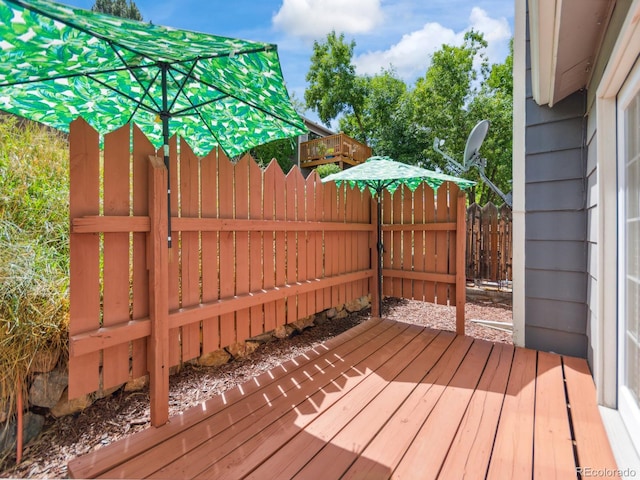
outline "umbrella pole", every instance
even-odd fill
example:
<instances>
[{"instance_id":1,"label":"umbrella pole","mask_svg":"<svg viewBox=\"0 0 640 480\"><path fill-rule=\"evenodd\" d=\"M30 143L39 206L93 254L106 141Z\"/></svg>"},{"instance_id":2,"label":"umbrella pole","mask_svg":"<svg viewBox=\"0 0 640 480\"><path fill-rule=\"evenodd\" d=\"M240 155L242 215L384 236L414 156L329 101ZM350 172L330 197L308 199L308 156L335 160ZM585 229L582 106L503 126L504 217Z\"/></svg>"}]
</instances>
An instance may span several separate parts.
<instances>
[{"instance_id":1,"label":"umbrella pole","mask_svg":"<svg viewBox=\"0 0 640 480\"><path fill-rule=\"evenodd\" d=\"M171 222L171 208L170 167L169 144L169 119L167 85L167 73L168 65L162 62L161 66L162 98L162 111L160 115L161 116L163 132L163 149L164 163L167 170L167 209L168 213L167 217L168 227L167 234L168 248L172 249Z\"/></svg>"},{"instance_id":2,"label":"umbrella pole","mask_svg":"<svg viewBox=\"0 0 640 480\"><path fill-rule=\"evenodd\" d=\"M378 192L377 197L377 240L378 262L378 280L377 284L378 294L378 309L380 317L382 317L382 281L383 277L382 272L382 261L383 247L382 243L381 220L381 214L382 210L381 205L381 192Z\"/></svg>"}]
</instances>

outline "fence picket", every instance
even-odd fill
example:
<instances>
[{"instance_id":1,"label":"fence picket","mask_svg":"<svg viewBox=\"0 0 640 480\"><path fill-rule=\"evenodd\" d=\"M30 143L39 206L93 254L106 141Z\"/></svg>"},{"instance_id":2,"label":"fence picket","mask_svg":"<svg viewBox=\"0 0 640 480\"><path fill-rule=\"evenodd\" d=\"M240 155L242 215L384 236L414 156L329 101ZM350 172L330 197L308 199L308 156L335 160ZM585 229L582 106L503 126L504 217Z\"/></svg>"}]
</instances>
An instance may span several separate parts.
<instances>
[{"instance_id":1,"label":"fence picket","mask_svg":"<svg viewBox=\"0 0 640 480\"><path fill-rule=\"evenodd\" d=\"M129 233L105 233L103 241L103 325L107 327L129 320L129 269ZM105 139L104 148L104 215L129 216L129 208L130 134L130 126L127 124L114 132ZM103 350L103 388L107 389L126 382L129 378L128 342L112 347Z\"/></svg>"},{"instance_id":2,"label":"fence picket","mask_svg":"<svg viewBox=\"0 0 640 480\"><path fill-rule=\"evenodd\" d=\"M436 235L436 273L448 273L448 260L449 240L447 232L438 232ZM437 192L436 204L436 222L446 222L449 220L448 209L448 184L444 183L439 188ZM448 285L441 282L437 282L436 289L436 303L446 306L448 297Z\"/></svg>"},{"instance_id":3,"label":"fence picket","mask_svg":"<svg viewBox=\"0 0 640 480\"><path fill-rule=\"evenodd\" d=\"M271 290L276 284L276 275L275 258L276 254L275 245L275 232L266 230L263 234L264 238L263 256L262 260L263 264L263 284L265 290ZM281 170L274 159L264 172L263 179L263 217L266 221L275 219L274 211L275 193L276 189L275 182L275 170ZM269 302L264 305L264 331L271 331L275 329L277 325L276 320L276 302Z\"/></svg>"},{"instance_id":4,"label":"fence picket","mask_svg":"<svg viewBox=\"0 0 640 480\"><path fill-rule=\"evenodd\" d=\"M176 194L179 189L178 164L177 139L174 135L170 140L169 144L170 148L170 166L169 171L170 185L173 186L174 192L170 199L170 212L172 219L172 229L171 233L172 241L172 247L169 251L169 286L168 290L169 296L169 310L176 310L180 308L180 270L179 233L175 228L174 218L178 217L178 201L179 195ZM171 366L179 365L181 360L180 332L180 328L171 328L169 331L169 361ZM160 150L156 155L162 159L164 153Z\"/></svg>"},{"instance_id":5,"label":"fence picket","mask_svg":"<svg viewBox=\"0 0 640 480\"><path fill-rule=\"evenodd\" d=\"M69 326L70 336L99 328L100 308L99 275L99 236L78 234L72 231L70 235L70 315L73 319ZM83 119L79 118L70 124L70 218L99 214L99 143L98 134ZM69 398L75 398L97 390L99 386L99 372L100 352L93 352L80 356L71 356L69 360L69 379L68 390Z\"/></svg>"},{"instance_id":6,"label":"fence picket","mask_svg":"<svg viewBox=\"0 0 640 480\"><path fill-rule=\"evenodd\" d=\"M426 272L424 263L425 255L424 245L425 231L414 231L414 270L421 272ZM413 194L414 202L413 214L414 216L414 221L416 225L422 225L425 223L424 216L424 198L425 184L423 183L417 187ZM416 280L413 283L413 293L415 300L424 301L425 282Z\"/></svg>"},{"instance_id":7,"label":"fence picket","mask_svg":"<svg viewBox=\"0 0 640 480\"><path fill-rule=\"evenodd\" d=\"M147 214L149 210L149 156L155 152L153 146L139 128L134 124L133 129L133 216L142 216ZM132 304L133 321L148 317L149 313L149 283L147 261L147 235L143 232L133 232L133 255ZM147 338L133 340L131 357L132 369L132 378L138 378L147 374Z\"/></svg>"},{"instance_id":8,"label":"fence picket","mask_svg":"<svg viewBox=\"0 0 640 480\"><path fill-rule=\"evenodd\" d=\"M235 267L234 236L233 232L221 232L219 236L220 246L220 299L233 298L235 291ZM219 179L218 183L219 199L219 214L221 219L233 219L234 183L234 166L220 150L218 158L218 167ZM220 340L222 346L227 346L236 342L235 316L232 312L220 316Z\"/></svg>"},{"instance_id":9,"label":"fence picket","mask_svg":"<svg viewBox=\"0 0 640 480\"><path fill-rule=\"evenodd\" d=\"M307 264L307 232L297 232L296 254L297 260L297 282L303 282L308 279ZM306 219L306 189L306 182L299 169L296 166L295 170L299 172L295 175L296 179L296 220L303 223ZM300 318L304 318L309 315L307 295L297 295L297 305L298 309L296 319Z\"/></svg>"},{"instance_id":10,"label":"fence picket","mask_svg":"<svg viewBox=\"0 0 640 480\"><path fill-rule=\"evenodd\" d=\"M250 278L249 291L256 292L263 288L263 233L261 232L251 232L249 239L249 250L246 252L249 257L250 273ZM248 159L249 167L249 189L248 193L249 201L249 215L252 220L263 220L263 207L262 203L263 199L262 171L255 161L249 157ZM256 336L264 332L263 305L255 306L250 309L250 336Z\"/></svg>"},{"instance_id":11,"label":"fence picket","mask_svg":"<svg viewBox=\"0 0 640 480\"><path fill-rule=\"evenodd\" d=\"M414 270L413 263L413 232L405 229L402 233L402 269L406 271L410 271ZM413 196L412 192L405 185L400 189L402 196L402 225L411 225L413 222L412 214L413 206L412 204ZM402 279L402 294L403 298L414 299L413 288L413 281L410 279Z\"/></svg>"},{"instance_id":12,"label":"fence picket","mask_svg":"<svg viewBox=\"0 0 640 480\"><path fill-rule=\"evenodd\" d=\"M392 251L393 247L392 240L392 234L390 230L384 230L382 234L383 238L383 269L389 269L393 268L392 259ZM389 226L392 222L392 198L388 191L384 190L382 193L382 223ZM383 278L383 296L390 296L394 295L394 283L396 280L391 277Z\"/></svg>"},{"instance_id":13,"label":"fence picket","mask_svg":"<svg viewBox=\"0 0 640 480\"><path fill-rule=\"evenodd\" d=\"M286 218L286 178L284 174L277 164L272 162L272 169L274 173L275 213L276 220L284 221ZM275 243L276 249L275 262L276 286L281 287L285 285L287 280L286 266L287 262L286 249L286 233L282 231L278 231L275 235L276 239ZM276 301L276 325L279 326L285 325L287 320L286 313L286 299L280 299Z\"/></svg>"},{"instance_id":14,"label":"fence picket","mask_svg":"<svg viewBox=\"0 0 640 480\"><path fill-rule=\"evenodd\" d=\"M218 290L219 286L218 275L219 268L218 261L218 232L201 232L202 280L202 298L203 304L219 300ZM217 154L214 150L201 160L201 218L218 218L217 208L218 203L217 180L218 173L217 162ZM210 353L220 348L220 317L213 317L202 320L202 353Z\"/></svg>"},{"instance_id":15,"label":"fence picket","mask_svg":"<svg viewBox=\"0 0 640 480\"><path fill-rule=\"evenodd\" d=\"M238 296L246 294L250 292L249 271L249 232L239 231L235 233L235 274L236 282L235 295ZM245 154L234 167L235 181L235 219L245 219L249 218L249 157ZM236 311L236 342L242 341L250 337L250 328L249 309L244 309Z\"/></svg>"},{"instance_id":16,"label":"fence picket","mask_svg":"<svg viewBox=\"0 0 640 480\"><path fill-rule=\"evenodd\" d=\"M436 272L436 231L425 231L425 252L429 252L425 258L425 270L429 272ZM435 205L435 193L433 189L429 187L424 190L425 196L425 223L434 223L436 220ZM435 302L436 289L435 282L431 281L427 281L425 284L425 301L432 303Z\"/></svg>"}]
</instances>

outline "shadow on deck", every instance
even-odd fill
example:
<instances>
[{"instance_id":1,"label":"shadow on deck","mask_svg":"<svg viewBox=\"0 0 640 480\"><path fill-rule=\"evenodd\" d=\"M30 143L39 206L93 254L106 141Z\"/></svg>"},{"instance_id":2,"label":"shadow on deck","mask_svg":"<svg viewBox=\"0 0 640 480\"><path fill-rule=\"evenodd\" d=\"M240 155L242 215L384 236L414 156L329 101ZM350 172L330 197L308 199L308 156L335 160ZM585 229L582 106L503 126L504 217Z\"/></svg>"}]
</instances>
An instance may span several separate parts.
<instances>
[{"instance_id":1,"label":"shadow on deck","mask_svg":"<svg viewBox=\"0 0 640 480\"><path fill-rule=\"evenodd\" d=\"M145 430L68 463L71 478L253 478L257 479L418 478L576 478L580 469L615 469L613 455L596 405L594 384L584 360L482 341L391 320L371 319L297 358L282 365L241 386L174 417L163 427Z\"/></svg>"}]
</instances>

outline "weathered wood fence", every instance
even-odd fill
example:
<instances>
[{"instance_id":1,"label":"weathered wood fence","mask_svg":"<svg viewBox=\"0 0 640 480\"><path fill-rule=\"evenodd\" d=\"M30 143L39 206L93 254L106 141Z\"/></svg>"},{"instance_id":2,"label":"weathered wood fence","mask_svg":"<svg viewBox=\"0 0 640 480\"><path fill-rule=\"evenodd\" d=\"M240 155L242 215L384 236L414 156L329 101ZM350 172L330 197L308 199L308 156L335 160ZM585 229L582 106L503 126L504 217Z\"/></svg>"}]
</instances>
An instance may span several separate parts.
<instances>
[{"instance_id":1,"label":"weathered wood fence","mask_svg":"<svg viewBox=\"0 0 640 480\"><path fill-rule=\"evenodd\" d=\"M498 282L512 281L512 212L510 207L505 204L498 208L491 202L482 207L474 203L467 210L467 220L466 275L469 280L476 280Z\"/></svg>"},{"instance_id":2,"label":"weathered wood fence","mask_svg":"<svg viewBox=\"0 0 640 480\"><path fill-rule=\"evenodd\" d=\"M139 128L126 126L105 136L102 156L97 133L80 118L70 127L70 200L71 238L69 398L117 386L133 378L150 375L152 424L161 425L168 419L168 383L170 367L305 317L377 291L377 270L375 242L375 208L370 193L322 182L315 173L305 180L297 167L285 176L275 161L263 172L248 155L234 165L222 152L213 152L199 160L186 142L172 139L170 147L172 249L167 248L167 169ZM421 186L413 195L406 190L384 198L385 241L384 294L457 305L459 316L459 333L464 333L464 267L458 260L464 257L464 214L464 195L453 185L445 184L439 189L435 203L433 190Z\"/></svg>"}]
</instances>

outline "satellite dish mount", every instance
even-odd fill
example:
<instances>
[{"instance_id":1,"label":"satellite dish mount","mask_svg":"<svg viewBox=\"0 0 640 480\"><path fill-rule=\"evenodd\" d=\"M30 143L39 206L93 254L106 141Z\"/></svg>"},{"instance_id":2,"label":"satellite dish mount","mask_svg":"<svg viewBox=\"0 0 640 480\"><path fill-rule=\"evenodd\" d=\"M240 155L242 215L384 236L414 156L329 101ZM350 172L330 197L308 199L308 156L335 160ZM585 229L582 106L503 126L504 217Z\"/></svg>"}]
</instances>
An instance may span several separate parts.
<instances>
[{"instance_id":1,"label":"satellite dish mount","mask_svg":"<svg viewBox=\"0 0 640 480\"><path fill-rule=\"evenodd\" d=\"M435 138L433 146L434 150L442 155L447 160L447 167L453 174L458 176L474 167L476 168L483 181L497 194L501 197L506 204L510 207L512 206L512 193L505 194L486 176L485 171L487 160L481 157L479 151L486 136L490 123L488 120L482 120L475 125L467 140L464 152L462 165L456 161L439 148L444 144L444 140Z\"/></svg>"}]
</instances>

